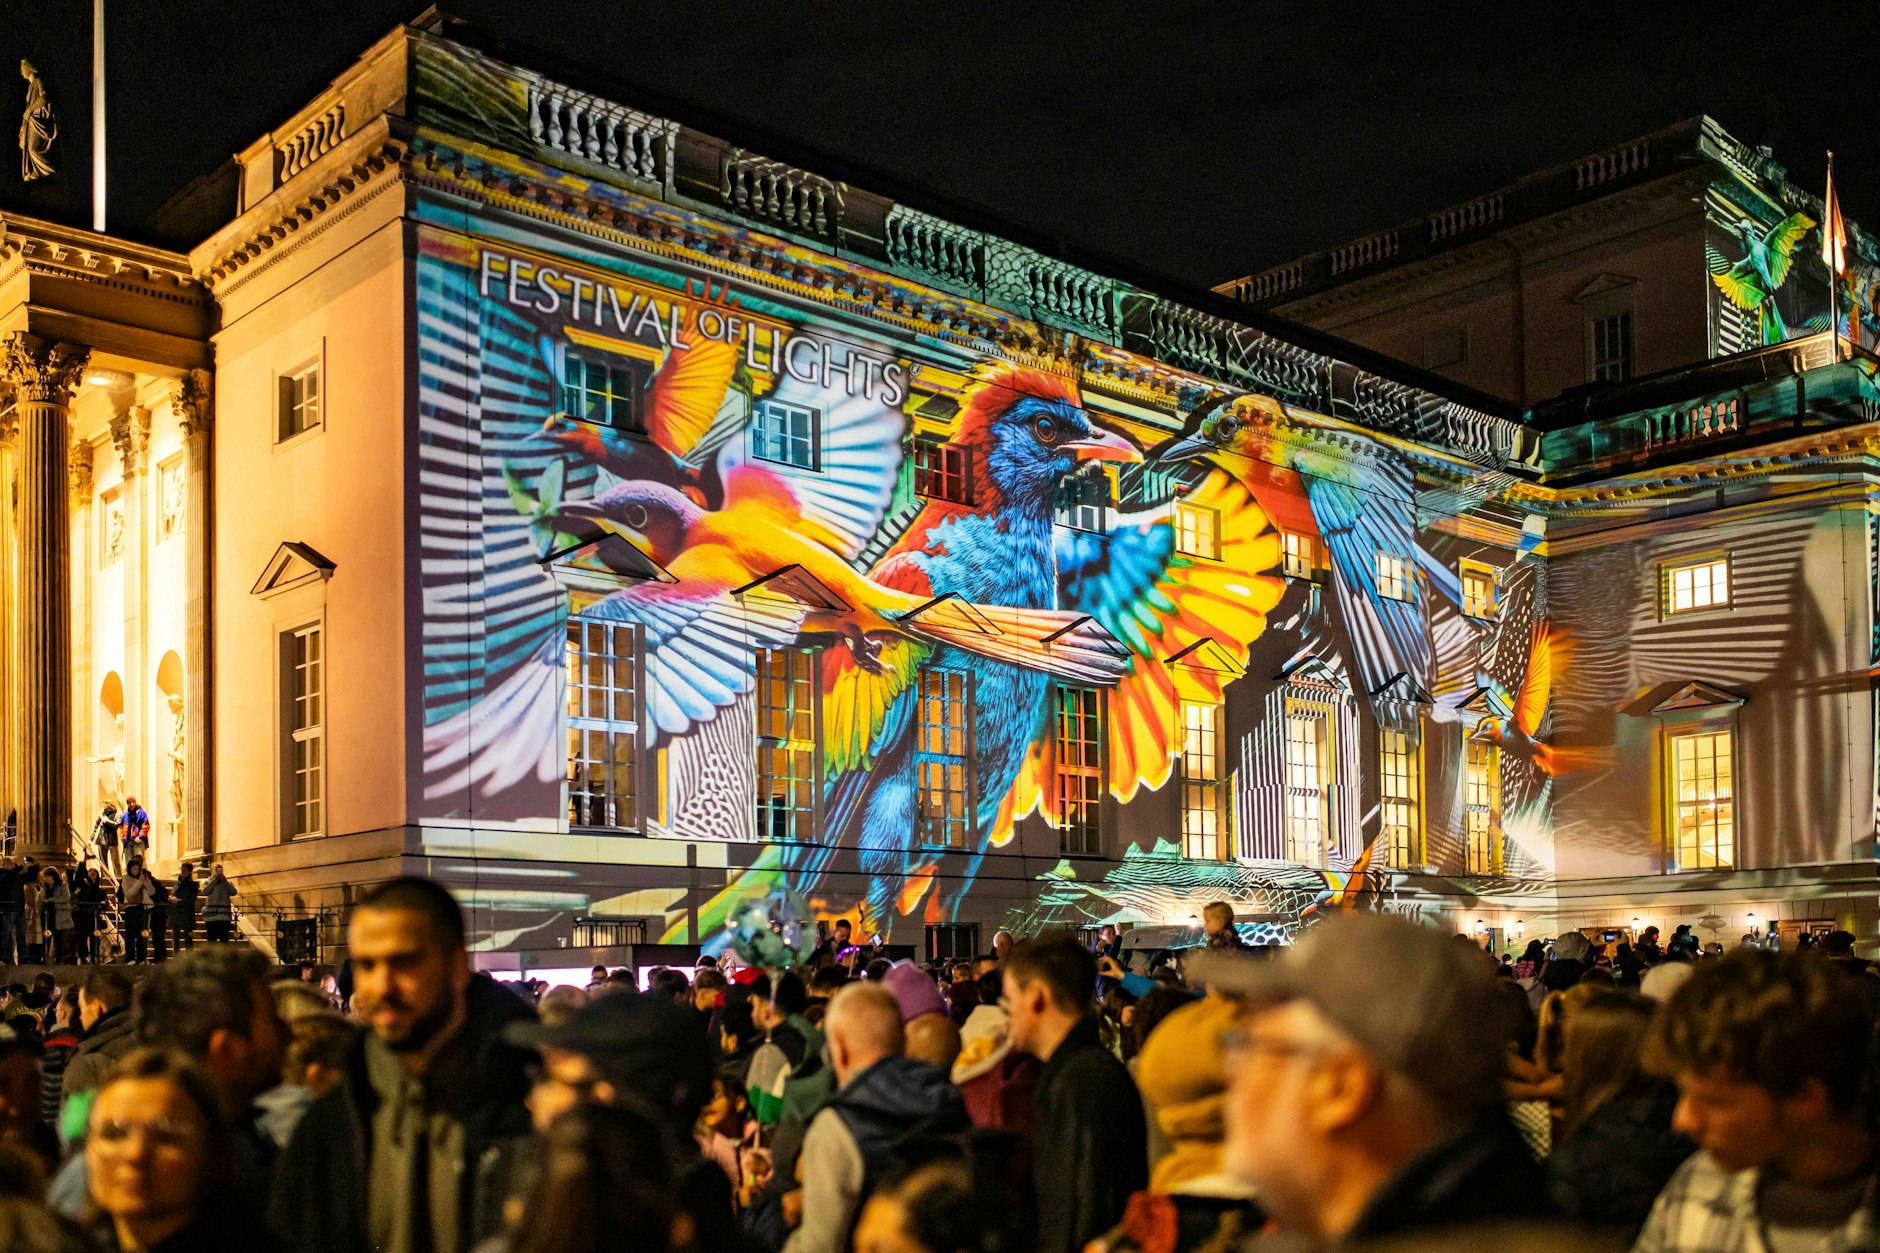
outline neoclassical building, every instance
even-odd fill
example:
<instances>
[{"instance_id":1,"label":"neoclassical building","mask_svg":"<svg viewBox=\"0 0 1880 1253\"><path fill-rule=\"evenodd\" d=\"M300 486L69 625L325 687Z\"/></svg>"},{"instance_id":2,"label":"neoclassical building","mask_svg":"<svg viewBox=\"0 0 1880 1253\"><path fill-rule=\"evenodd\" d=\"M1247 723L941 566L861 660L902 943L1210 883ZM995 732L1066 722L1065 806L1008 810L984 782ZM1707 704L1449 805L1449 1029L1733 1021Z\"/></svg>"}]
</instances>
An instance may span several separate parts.
<instances>
[{"instance_id":1,"label":"neoclassical building","mask_svg":"<svg viewBox=\"0 0 1880 1253\"><path fill-rule=\"evenodd\" d=\"M243 884L251 932L334 943L355 893L398 872L434 874L465 900L485 965L534 969L715 941L739 900L788 885L816 909L933 953L982 949L993 926L1185 926L1207 900L1231 899L1249 926L1282 933L1338 907L1384 907L1508 939L1573 927L1695 924L1718 940L1757 924L1850 925L1874 939L1876 541L1869 500L1879 396L1872 357L1820 336L1517 409L1214 295L1153 290L509 64L431 28L392 32L308 106L237 156L213 232L182 256L30 220L7 220L0 288L12 397L0 470L9 491L3 798L18 798L21 847L56 858L105 796L134 791L156 819L158 862L211 853Z\"/></svg>"}]
</instances>

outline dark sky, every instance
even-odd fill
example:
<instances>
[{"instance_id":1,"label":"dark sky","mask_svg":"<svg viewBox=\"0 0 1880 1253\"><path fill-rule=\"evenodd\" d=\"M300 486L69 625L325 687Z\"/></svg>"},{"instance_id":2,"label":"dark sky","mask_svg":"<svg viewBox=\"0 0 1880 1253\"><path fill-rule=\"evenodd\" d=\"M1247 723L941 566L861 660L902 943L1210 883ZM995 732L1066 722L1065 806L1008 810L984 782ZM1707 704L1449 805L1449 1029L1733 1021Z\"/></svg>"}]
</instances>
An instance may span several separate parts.
<instances>
[{"instance_id":1,"label":"dark sky","mask_svg":"<svg viewBox=\"0 0 1880 1253\"><path fill-rule=\"evenodd\" d=\"M1730 2L1325 3L1320 0L1064 0L1018 4L972 0L530 0L455 0L447 5L508 42L514 59L589 63L600 77L891 176L894 181L1190 284L1211 284L1456 201L1705 111L1742 140L1768 145L1806 187L1820 187L1826 148L1836 148L1845 211L1880 227L1880 6L1870 0ZM420 10L411 0L258 5L252 0L110 0L111 228L131 232L177 185L211 169L307 101L374 39ZM0 166L0 207L33 206L86 220L89 0L17 1L7 39L39 64L62 120L60 184L24 200L15 166ZM10 129L24 84L0 92Z\"/></svg>"}]
</instances>

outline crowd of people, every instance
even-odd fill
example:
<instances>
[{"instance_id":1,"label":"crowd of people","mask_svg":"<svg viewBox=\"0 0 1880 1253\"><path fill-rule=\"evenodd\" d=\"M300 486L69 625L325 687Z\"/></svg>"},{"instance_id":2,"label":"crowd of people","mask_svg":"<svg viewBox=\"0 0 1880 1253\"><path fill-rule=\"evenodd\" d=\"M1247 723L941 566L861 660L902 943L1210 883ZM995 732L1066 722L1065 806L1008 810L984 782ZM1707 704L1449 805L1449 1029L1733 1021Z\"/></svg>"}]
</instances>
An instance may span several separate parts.
<instances>
[{"instance_id":1,"label":"crowd of people","mask_svg":"<svg viewBox=\"0 0 1880 1253\"><path fill-rule=\"evenodd\" d=\"M237 890L219 864L181 862L175 877L167 882L151 872L142 854L128 853L121 873L109 879L101 844L99 859L62 869L0 854L0 965L35 965L163 962L173 948L177 953L194 946L199 912L208 942L228 942L233 936ZM147 835L131 842L133 848L147 843Z\"/></svg>"},{"instance_id":2,"label":"crowd of people","mask_svg":"<svg viewBox=\"0 0 1880 1253\"><path fill-rule=\"evenodd\" d=\"M348 920L348 979L284 978L248 945L208 945L137 973L102 966L63 991L48 977L21 991L0 1042L0 1250L75 1252L580 1253L603 1250L799 1253L1194 1253L1362 1245L1715 1253L1880 1248L1873 1047L1880 983L1843 931L1796 952L1750 946L1721 957L1644 935L1622 955L1573 932L1500 962L1476 943L1381 913L1335 913L1287 947L1247 947L1224 904L1208 906L1202 947L1153 955L1123 953L1117 934L998 936L985 956L919 965L831 926L804 965L763 971L720 960L650 974L596 967L587 987L504 984L472 972L459 905L431 881L401 878L364 895Z\"/></svg>"}]
</instances>

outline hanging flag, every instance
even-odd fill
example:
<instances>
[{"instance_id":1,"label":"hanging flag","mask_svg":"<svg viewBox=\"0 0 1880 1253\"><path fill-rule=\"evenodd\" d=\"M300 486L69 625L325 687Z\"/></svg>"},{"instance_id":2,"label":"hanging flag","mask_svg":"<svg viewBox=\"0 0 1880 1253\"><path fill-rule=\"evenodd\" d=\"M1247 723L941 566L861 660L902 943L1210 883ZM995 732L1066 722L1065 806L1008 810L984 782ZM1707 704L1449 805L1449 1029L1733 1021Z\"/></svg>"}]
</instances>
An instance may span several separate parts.
<instances>
[{"instance_id":1,"label":"hanging flag","mask_svg":"<svg viewBox=\"0 0 1880 1253\"><path fill-rule=\"evenodd\" d=\"M1824 202L1824 220L1822 228L1822 257L1832 274L1839 276L1846 272L1846 256L1847 236L1845 223L1840 210L1833 183L1832 153L1829 153L1827 190Z\"/></svg>"}]
</instances>

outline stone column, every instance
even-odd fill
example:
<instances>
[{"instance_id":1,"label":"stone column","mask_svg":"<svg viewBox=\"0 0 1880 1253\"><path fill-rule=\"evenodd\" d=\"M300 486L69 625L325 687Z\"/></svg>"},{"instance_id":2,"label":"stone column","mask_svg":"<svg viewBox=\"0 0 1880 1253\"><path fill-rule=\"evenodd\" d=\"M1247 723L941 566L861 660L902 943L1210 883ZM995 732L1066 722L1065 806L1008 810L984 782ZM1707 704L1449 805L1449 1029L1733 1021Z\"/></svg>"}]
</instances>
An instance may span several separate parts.
<instances>
[{"instance_id":1,"label":"stone column","mask_svg":"<svg viewBox=\"0 0 1880 1253\"><path fill-rule=\"evenodd\" d=\"M188 372L172 398L185 438L185 524L186 535L184 740L185 771L182 857L206 856L213 851L211 776L212 725L210 660L212 653L210 510L211 434L213 416L212 375L200 369Z\"/></svg>"},{"instance_id":2,"label":"stone column","mask_svg":"<svg viewBox=\"0 0 1880 1253\"><path fill-rule=\"evenodd\" d=\"M134 796L148 813L157 814L161 783L155 768L157 742L169 746L168 728L157 730L152 713L154 702L148 643L148 512L151 493L146 489L150 417L149 410L133 404L110 421L110 432L120 458L122 479L120 496L123 513L123 554L119 566L121 580L124 646L122 678L124 691L125 757L123 789L127 798ZM149 857L154 859L158 851L158 829L153 818Z\"/></svg>"},{"instance_id":3,"label":"stone column","mask_svg":"<svg viewBox=\"0 0 1880 1253\"><path fill-rule=\"evenodd\" d=\"M73 442L68 452L68 474L71 502L69 545L71 554L72 646L71 670L72 710L72 814L80 833L89 836L88 821L94 817L98 802L93 764L90 760L95 734L95 709L98 703L93 666L92 604L96 577L96 554L93 531L94 449L89 443Z\"/></svg>"},{"instance_id":4,"label":"stone column","mask_svg":"<svg viewBox=\"0 0 1880 1253\"><path fill-rule=\"evenodd\" d=\"M19 550L17 674L15 708L20 824L19 850L44 862L70 860L67 830L71 815L70 564L68 501L68 409L90 349L15 332L0 347L0 370L14 385L19 454L18 546Z\"/></svg>"},{"instance_id":5,"label":"stone column","mask_svg":"<svg viewBox=\"0 0 1880 1253\"><path fill-rule=\"evenodd\" d=\"M10 393L0 397L0 470L0 826L17 807L16 754L17 717L14 693L17 658L15 648L17 628L17 515L18 493L17 422Z\"/></svg>"}]
</instances>

